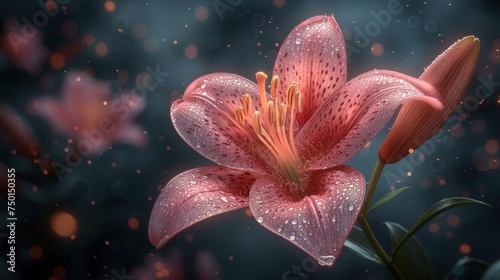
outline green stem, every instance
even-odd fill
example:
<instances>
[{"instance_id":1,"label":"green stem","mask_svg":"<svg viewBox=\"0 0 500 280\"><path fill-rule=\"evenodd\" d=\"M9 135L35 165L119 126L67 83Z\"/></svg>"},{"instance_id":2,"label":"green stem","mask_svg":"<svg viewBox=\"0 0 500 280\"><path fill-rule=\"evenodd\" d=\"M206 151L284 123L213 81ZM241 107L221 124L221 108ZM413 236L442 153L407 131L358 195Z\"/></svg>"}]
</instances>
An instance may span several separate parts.
<instances>
[{"instance_id":1,"label":"green stem","mask_svg":"<svg viewBox=\"0 0 500 280\"><path fill-rule=\"evenodd\" d=\"M379 180L383 170L385 166L385 163L380 159L379 158L372 173L372 175L364 201L361 210L360 215L361 215L365 216L369 208L370 203L374 194Z\"/></svg>"},{"instance_id":2,"label":"green stem","mask_svg":"<svg viewBox=\"0 0 500 280\"><path fill-rule=\"evenodd\" d=\"M358 222L369 242L373 248L384 264L397 279L404 279L404 278L400 271L394 266L392 261L378 241L373 232L366 218L370 203L372 199L374 194L385 164L380 158L377 162L372 174L372 176L368 188L360 213L358 217Z\"/></svg>"}]
</instances>

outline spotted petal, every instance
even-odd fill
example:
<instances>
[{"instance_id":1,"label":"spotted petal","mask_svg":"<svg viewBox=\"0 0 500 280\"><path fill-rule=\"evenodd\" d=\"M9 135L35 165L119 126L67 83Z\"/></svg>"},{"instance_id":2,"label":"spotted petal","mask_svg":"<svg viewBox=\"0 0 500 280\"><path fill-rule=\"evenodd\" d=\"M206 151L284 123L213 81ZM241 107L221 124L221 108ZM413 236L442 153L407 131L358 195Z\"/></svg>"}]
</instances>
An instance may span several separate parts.
<instances>
[{"instance_id":1,"label":"spotted petal","mask_svg":"<svg viewBox=\"0 0 500 280\"><path fill-rule=\"evenodd\" d=\"M256 84L238 75L225 73L216 73L201 77L193 82L186 90L182 99L176 101L171 107L171 116L174 126L182 138L194 149L207 158L219 164L234 168L262 173L266 172L265 161L262 157L263 152L254 148L260 145L260 141L256 141L256 135L251 126L247 125L243 126L238 123L234 114L235 109L241 105L241 98L244 93L250 94L254 102L253 110L263 111L258 101L258 90Z\"/></svg>"},{"instance_id":2,"label":"spotted petal","mask_svg":"<svg viewBox=\"0 0 500 280\"><path fill-rule=\"evenodd\" d=\"M157 199L152 211L149 224L149 238L152 244L158 248L162 246L176 234L191 225L202 220L218 214L248 206L248 197L250 185L256 180L255 175L248 172L240 171L220 166L210 166L190 170L180 174L175 177L166 185Z\"/></svg>"},{"instance_id":3,"label":"spotted petal","mask_svg":"<svg viewBox=\"0 0 500 280\"><path fill-rule=\"evenodd\" d=\"M387 123L399 105L407 100L418 100L426 102L436 109L442 109L439 92L429 83L397 72L382 70L375 70L363 74L353 79L342 87L321 106L297 135L297 143L300 157L310 159L303 167L307 169L323 169L343 163L362 149Z\"/></svg>"},{"instance_id":4,"label":"spotted petal","mask_svg":"<svg viewBox=\"0 0 500 280\"><path fill-rule=\"evenodd\" d=\"M356 170L347 166L340 166L333 169L315 171L310 175L309 190L305 197L301 199L298 195L290 190L290 186L284 186L274 179L266 177L257 180L250 192L250 208L257 221L270 230L288 240L318 260L320 264L332 265L337 258L350 231L358 216L364 195L365 183L364 177Z\"/></svg>"},{"instance_id":5,"label":"spotted petal","mask_svg":"<svg viewBox=\"0 0 500 280\"><path fill-rule=\"evenodd\" d=\"M306 20L293 29L283 43L281 47L274 66L273 75L279 75L281 83L281 89L283 93L292 81L298 82L302 95L302 113L297 117L299 125L303 125L313 114L316 109L338 88L345 84L346 80L346 50L343 35L338 25L333 16L316 16Z\"/></svg>"}]
</instances>

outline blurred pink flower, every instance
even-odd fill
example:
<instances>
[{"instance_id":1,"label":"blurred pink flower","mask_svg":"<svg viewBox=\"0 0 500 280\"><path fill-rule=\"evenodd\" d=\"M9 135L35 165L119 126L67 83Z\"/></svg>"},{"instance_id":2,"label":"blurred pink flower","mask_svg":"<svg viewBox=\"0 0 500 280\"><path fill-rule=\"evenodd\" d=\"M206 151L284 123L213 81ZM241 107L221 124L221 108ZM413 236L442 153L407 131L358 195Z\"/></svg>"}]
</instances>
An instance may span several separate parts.
<instances>
[{"instance_id":1,"label":"blurred pink flower","mask_svg":"<svg viewBox=\"0 0 500 280\"><path fill-rule=\"evenodd\" d=\"M16 18L7 18L5 25L5 29L0 41L0 48L11 62L18 67L23 69L27 72L32 75L38 74L42 63L46 60L49 53L43 44L41 34L39 30L35 28L30 31L27 38L26 32L23 32L23 27Z\"/></svg>"},{"instance_id":2,"label":"blurred pink flower","mask_svg":"<svg viewBox=\"0 0 500 280\"><path fill-rule=\"evenodd\" d=\"M44 117L58 129L68 136L73 138L78 152L83 155L96 154L104 150L114 142L124 141L142 147L146 142L144 130L131 122L145 107L144 97L137 97L130 93L113 96L107 91L106 82L94 80L87 72L74 72L67 73L62 88L62 96L60 100L48 97L34 101L34 111Z\"/></svg>"},{"instance_id":3,"label":"blurred pink flower","mask_svg":"<svg viewBox=\"0 0 500 280\"><path fill-rule=\"evenodd\" d=\"M175 280L185 280L184 267L182 260L182 255L178 252L172 252L168 257L164 257L160 255L149 255L146 257L145 266L137 268L132 271L133 276L137 277L137 280L158 280L162 279Z\"/></svg>"},{"instance_id":4,"label":"blurred pink flower","mask_svg":"<svg viewBox=\"0 0 500 280\"><path fill-rule=\"evenodd\" d=\"M249 206L258 223L294 244L318 260L321 265L333 265L359 213L364 196L365 180L362 174L353 168L342 164L361 150L387 123L398 106L407 100L422 100L439 109L442 105L438 99L439 94L433 86L423 81L393 71L373 70L356 77L346 83L346 51L343 36L333 16L316 16L296 26L283 43L275 63L270 88L270 95L266 93L266 75L260 72L256 74L257 84L235 74L215 73L201 77L189 85L182 98L173 104L171 110L172 121L179 134L193 149L220 165L197 168L179 174L164 187L153 208L149 225L149 239L155 246L160 247L183 229L199 221L227 211Z\"/></svg>"},{"instance_id":5,"label":"blurred pink flower","mask_svg":"<svg viewBox=\"0 0 500 280\"><path fill-rule=\"evenodd\" d=\"M40 163L40 152L38 139L34 133L30 124L16 111L6 104L0 103L0 128L8 142L10 142L16 153L18 153L31 159L36 163Z\"/></svg>"}]
</instances>

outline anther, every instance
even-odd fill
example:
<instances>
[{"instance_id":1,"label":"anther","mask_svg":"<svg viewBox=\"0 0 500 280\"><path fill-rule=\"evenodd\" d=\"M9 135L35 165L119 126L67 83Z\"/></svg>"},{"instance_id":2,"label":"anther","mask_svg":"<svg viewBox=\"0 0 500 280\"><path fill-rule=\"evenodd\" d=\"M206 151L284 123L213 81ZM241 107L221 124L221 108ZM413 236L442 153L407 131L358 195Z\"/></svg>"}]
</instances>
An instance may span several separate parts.
<instances>
[{"instance_id":1,"label":"anther","mask_svg":"<svg viewBox=\"0 0 500 280\"><path fill-rule=\"evenodd\" d=\"M295 99L295 95L298 90L297 88L297 84L296 82L292 82L287 89L286 96L286 101L288 106L292 108L293 108Z\"/></svg>"},{"instance_id":2,"label":"anther","mask_svg":"<svg viewBox=\"0 0 500 280\"><path fill-rule=\"evenodd\" d=\"M244 108L242 106L238 106L235 111L235 117L238 122L243 125L245 124Z\"/></svg>"},{"instance_id":3,"label":"anther","mask_svg":"<svg viewBox=\"0 0 500 280\"><path fill-rule=\"evenodd\" d=\"M273 101L268 101L268 105L267 103L268 109L268 122L273 126L277 125L276 124L276 114L275 105Z\"/></svg>"},{"instance_id":4,"label":"anther","mask_svg":"<svg viewBox=\"0 0 500 280\"><path fill-rule=\"evenodd\" d=\"M271 81L271 94L274 99L276 98L277 94L277 89L279 82L279 78L276 74L275 77L274 75Z\"/></svg>"},{"instance_id":5,"label":"anther","mask_svg":"<svg viewBox=\"0 0 500 280\"><path fill-rule=\"evenodd\" d=\"M250 112L252 104L252 99L250 94L243 94L242 97L242 104L243 112L245 116L248 116Z\"/></svg>"},{"instance_id":6,"label":"anther","mask_svg":"<svg viewBox=\"0 0 500 280\"><path fill-rule=\"evenodd\" d=\"M301 92L299 91L297 91L295 95L295 110L300 113L301 111Z\"/></svg>"},{"instance_id":7,"label":"anther","mask_svg":"<svg viewBox=\"0 0 500 280\"><path fill-rule=\"evenodd\" d=\"M258 136L262 136L262 128L261 119L261 115L259 111L255 111L253 117L253 127L255 132Z\"/></svg>"},{"instance_id":8,"label":"anther","mask_svg":"<svg viewBox=\"0 0 500 280\"><path fill-rule=\"evenodd\" d=\"M278 108L278 125L279 127L283 127L285 125L286 119L287 107L285 103L281 103Z\"/></svg>"}]
</instances>

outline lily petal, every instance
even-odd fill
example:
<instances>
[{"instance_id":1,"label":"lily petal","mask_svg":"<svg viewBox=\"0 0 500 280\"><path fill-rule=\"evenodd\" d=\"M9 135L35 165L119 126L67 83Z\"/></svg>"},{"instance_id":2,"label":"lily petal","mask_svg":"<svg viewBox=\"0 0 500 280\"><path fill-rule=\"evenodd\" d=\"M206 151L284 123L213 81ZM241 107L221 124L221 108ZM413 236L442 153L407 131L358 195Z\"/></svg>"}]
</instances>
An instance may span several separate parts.
<instances>
[{"instance_id":1,"label":"lily petal","mask_svg":"<svg viewBox=\"0 0 500 280\"><path fill-rule=\"evenodd\" d=\"M218 214L248 206L248 201L249 189L251 185L256 179L256 175L251 173L227 168L220 166L210 166L189 170L174 177L163 189L156 201L151 214L149 225L149 238L152 244L158 248L162 246L176 234L191 225L202 220Z\"/></svg>"},{"instance_id":2,"label":"lily petal","mask_svg":"<svg viewBox=\"0 0 500 280\"><path fill-rule=\"evenodd\" d=\"M310 175L309 194L302 198L291 192L289 186L284 186L268 177L264 177L256 181L250 192L250 208L257 221L271 231L288 240L315 258L322 265L333 265L338 256L349 233L358 216L364 195L365 183L363 175L353 168L346 166L340 166L329 170L315 171Z\"/></svg>"},{"instance_id":3,"label":"lily petal","mask_svg":"<svg viewBox=\"0 0 500 280\"><path fill-rule=\"evenodd\" d=\"M84 71L72 71L66 74L61 91L63 92L62 101L68 114L75 120L81 119L81 112L86 108L81 104L84 102L91 104L84 104L87 106L95 107L95 103L105 101L108 96L105 82L96 80L93 79L90 74Z\"/></svg>"},{"instance_id":4,"label":"lily petal","mask_svg":"<svg viewBox=\"0 0 500 280\"><path fill-rule=\"evenodd\" d=\"M296 117L300 126L304 125L318 107L338 88L345 84L346 80L346 73L347 59L345 45L343 35L338 25L333 16L315 16L301 23L292 30L283 43L276 59L273 74L280 76L281 92L285 93L289 84L294 81L298 82L302 95L301 104L302 102L301 114Z\"/></svg>"},{"instance_id":5,"label":"lily petal","mask_svg":"<svg viewBox=\"0 0 500 280\"><path fill-rule=\"evenodd\" d=\"M75 121L72 117L68 116L66 108L62 104L61 102L53 98L45 97L37 100L33 103L33 109L34 113L38 114L43 117L47 119L50 123L58 129L62 131L70 132L74 131Z\"/></svg>"},{"instance_id":6,"label":"lily petal","mask_svg":"<svg viewBox=\"0 0 500 280\"><path fill-rule=\"evenodd\" d=\"M324 103L301 130L297 136L298 151L302 158L307 158L311 160L304 163L304 168L313 170L332 167L346 161L362 149L387 123L399 105L407 100L418 100L423 101L437 109L442 109L439 92L429 83L400 73L386 70L375 70L363 74L353 79L341 88Z\"/></svg>"},{"instance_id":7,"label":"lily petal","mask_svg":"<svg viewBox=\"0 0 500 280\"><path fill-rule=\"evenodd\" d=\"M379 156L385 163L393 163L398 161L408 154L410 149L415 149L424 143L429 139L441 128L452 113L462 98L465 91L470 81L476 65L479 53L479 40L471 35L458 41L437 57L421 76L420 79L428 82L436 87L443 97L444 110L438 111L424 103L410 102L404 104L397 117L387 137L379 150Z\"/></svg>"},{"instance_id":8,"label":"lily petal","mask_svg":"<svg viewBox=\"0 0 500 280\"><path fill-rule=\"evenodd\" d=\"M171 116L174 126L185 142L202 155L218 164L238 169L262 173L266 173L266 164L262 157L265 153L254 148L263 145L256 138L256 134L250 125L240 125L236 119L234 113L235 109L241 105L242 95L246 93L252 96L253 101L252 109L262 111L258 96L257 85L239 75L224 73L216 73L201 77L190 84L186 90L182 99L177 100L171 107ZM272 100L271 96L267 96L268 100Z\"/></svg>"}]
</instances>

